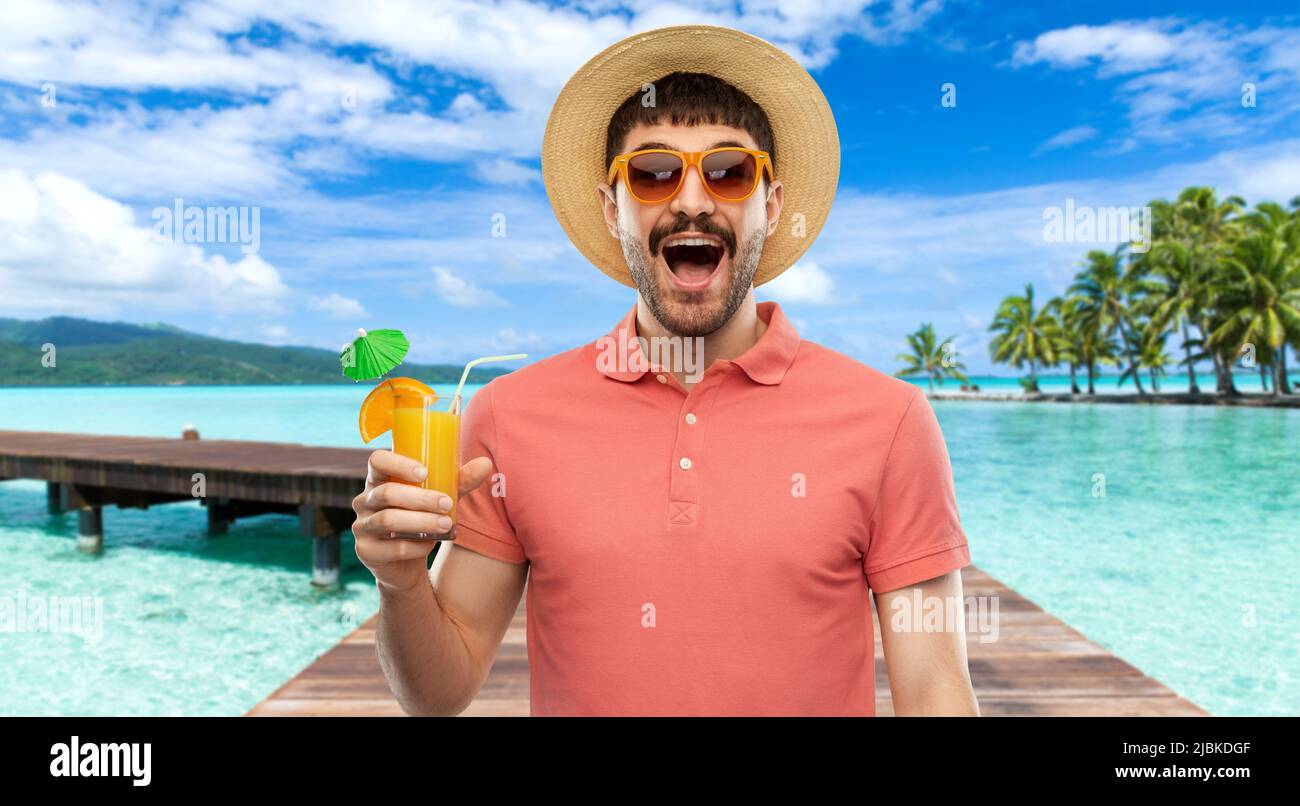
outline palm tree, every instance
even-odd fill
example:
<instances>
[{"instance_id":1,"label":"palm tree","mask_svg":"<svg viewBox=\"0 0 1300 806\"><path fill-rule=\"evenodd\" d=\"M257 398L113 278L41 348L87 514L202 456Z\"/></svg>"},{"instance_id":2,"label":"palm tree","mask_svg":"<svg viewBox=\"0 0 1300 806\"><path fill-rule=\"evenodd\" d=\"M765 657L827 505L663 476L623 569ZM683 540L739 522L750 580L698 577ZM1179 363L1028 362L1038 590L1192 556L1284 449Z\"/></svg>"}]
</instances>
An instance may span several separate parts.
<instances>
[{"instance_id":1,"label":"palm tree","mask_svg":"<svg viewBox=\"0 0 1300 806\"><path fill-rule=\"evenodd\" d=\"M937 343L932 323L924 323L919 330L906 336L910 352L898 354L897 359L908 365L895 374L897 378L918 374L926 374L928 383L929 393L933 393L934 379L938 379L941 385L945 378L950 377L964 382L968 379L964 373L965 365L955 359L954 337L951 336L941 344Z\"/></svg>"},{"instance_id":2,"label":"palm tree","mask_svg":"<svg viewBox=\"0 0 1300 806\"><path fill-rule=\"evenodd\" d=\"M1087 369L1088 385L1088 395L1095 395L1094 382L1098 364L1118 366L1122 363L1117 355L1115 342L1103 333L1094 322L1088 322L1081 331L1077 347L1082 365Z\"/></svg>"},{"instance_id":3,"label":"palm tree","mask_svg":"<svg viewBox=\"0 0 1300 806\"><path fill-rule=\"evenodd\" d=\"M1068 299L1057 296L1048 301L1047 309L1056 321L1059 336L1056 348L1057 359L1068 364L1071 394L1077 395L1081 393L1076 380L1076 370L1081 361L1078 345L1081 340L1081 330L1085 318L1080 307L1072 297Z\"/></svg>"},{"instance_id":4,"label":"palm tree","mask_svg":"<svg viewBox=\"0 0 1300 806\"><path fill-rule=\"evenodd\" d=\"M1098 365L1118 365L1115 344L1110 336L1101 331L1100 322L1087 298L1079 296L1071 296L1063 299L1059 305L1064 341L1069 343L1069 349L1062 352L1087 370L1087 395L1095 395L1095 381ZM1072 371L1072 391L1076 392Z\"/></svg>"},{"instance_id":5,"label":"palm tree","mask_svg":"<svg viewBox=\"0 0 1300 806\"><path fill-rule=\"evenodd\" d=\"M1192 258L1192 253L1185 242L1173 236L1155 241L1152 249L1147 255L1153 272L1164 279L1164 286L1152 296L1151 318L1160 329L1181 329L1185 357L1183 363L1187 366L1189 392L1196 395L1200 392L1195 373L1195 360L1192 353L1194 342L1189 332L1190 324L1200 318L1199 304L1205 298L1201 288L1204 278Z\"/></svg>"},{"instance_id":6,"label":"palm tree","mask_svg":"<svg viewBox=\"0 0 1300 806\"><path fill-rule=\"evenodd\" d=\"M1235 355L1212 342L1208 335L1222 325L1217 298L1224 282L1222 262L1226 255L1228 243L1236 228L1234 218L1245 206L1244 200L1234 195L1219 202L1215 189L1208 187L1189 187L1182 191L1175 203L1175 226L1188 248L1192 275L1196 278L1194 307L1201 315L1196 325L1203 335L1199 343L1213 363L1217 379L1217 391L1226 394L1237 394L1231 370Z\"/></svg>"},{"instance_id":7,"label":"palm tree","mask_svg":"<svg viewBox=\"0 0 1300 806\"><path fill-rule=\"evenodd\" d=\"M1285 241L1274 232L1257 229L1236 239L1225 265L1230 283L1221 294L1222 324L1211 333L1210 342L1239 349L1246 344L1253 344L1261 367L1272 366L1275 373L1273 394L1281 394L1285 389L1277 368L1282 362L1282 349L1287 342L1300 339L1300 264L1287 251Z\"/></svg>"},{"instance_id":8,"label":"palm tree","mask_svg":"<svg viewBox=\"0 0 1300 806\"><path fill-rule=\"evenodd\" d=\"M1139 358L1140 365L1148 370L1148 374L1154 393L1160 393L1159 378L1166 374L1166 368L1173 361L1165 352L1165 345L1168 332L1149 320L1142 327L1143 336ZM1124 371L1120 379L1121 386L1126 377L1135 371L1130 367Z\"/></svg>"},{"instance_id":9,"label":"palm tree","mask_svg":"<svg viewBox=\"0 0 1300 806\"><path fill-rule=\"evenodd\" d=\"M1248 230L1264 234L1281 241L1285 259L1290 265L1282 268L1283 278L1293 276L1292 272L1300 269L1300 195L1291 202L1293 208L1290 212L1279 204L1267 202L1257 204L1254 211L1242 217L1242 222ZM1286 366L1287 360L1286 352L1289 341L1300 349L1300 334L1286 322L1285 310L1281 316L1284 337L1277 349L1274 369L1276 376L1274 380L1275 394L1290 394L1290 384ZM1285 289L1281 297L1286 298Z\"/></svg>"},{"instance_id":10,"label":"palm tree","mask_svg":"<svg viewBox=\"0 0 1300 806\"><path fill-rule=\"evenodd\" d=\"M1057 363L1056 347L1061 337L1060 325L1046 308L1035 310L1033 284L1027 284L1023 296L1008 296L1001 302L989 330L997 332L990 345L990 352L994 361L1019 368L1028 363L1030 373L1027 386L1028 392L1039 392L1036 369L1039 362L1048 365Z\"/></svg>"},{"instance_id":11,"label":"palm tree","mask_svg":"<svg viewBox=\"0 0 1300 806\"><path fill-rule=\"evenodd\" d=\"M1091 250L1087 255L1085 266L1069 289L1069 294L1082 298L1085 319L1095 320L1095 325L1108 337L1118 333L1139 393L1145 393L1137 373L1139 341L1132 324L1133 318L1141 312L1140 307L1147 304L1143 298L1160 290L1160 284L1144 277L1139 266L1130 263L1128 267L1123 266L1127 244L1122 244L1110 253L1100 250Z\"/></svg>"}]
</instances>

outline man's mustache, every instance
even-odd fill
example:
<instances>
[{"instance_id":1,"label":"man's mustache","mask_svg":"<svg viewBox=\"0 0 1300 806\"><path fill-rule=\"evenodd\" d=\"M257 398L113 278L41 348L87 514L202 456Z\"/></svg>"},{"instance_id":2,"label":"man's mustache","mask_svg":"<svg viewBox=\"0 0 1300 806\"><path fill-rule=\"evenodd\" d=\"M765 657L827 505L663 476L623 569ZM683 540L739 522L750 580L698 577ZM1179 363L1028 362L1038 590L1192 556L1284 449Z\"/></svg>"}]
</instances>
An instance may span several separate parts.
<instances>
[{"instance_id":1,"label":"man's mustache","mask_svg":"<svg viewBox=\"0 0 1300 806\"><path fill-rule=\"evenodd\" d=\"M682 218L668 226L651 230L648 243L651 256L658 257L660 250L660 246L665 239L674 234L691 231L714 235L721 239L723 243L728 256L734 257L735 251L735 235L729 230L725 230L710 220L704 219L694 221Z\"/></svg>"}]
</instances>

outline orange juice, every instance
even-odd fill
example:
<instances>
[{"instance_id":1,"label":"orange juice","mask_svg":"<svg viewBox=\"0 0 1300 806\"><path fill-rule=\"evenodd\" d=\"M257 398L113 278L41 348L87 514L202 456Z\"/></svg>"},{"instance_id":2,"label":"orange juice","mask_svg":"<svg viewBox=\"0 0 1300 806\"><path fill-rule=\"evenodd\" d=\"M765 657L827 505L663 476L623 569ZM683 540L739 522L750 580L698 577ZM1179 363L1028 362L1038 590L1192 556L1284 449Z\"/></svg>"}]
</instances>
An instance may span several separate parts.
<instances>
[{"instance_id":1,"label":"orange juice","mask_svg":"<svg viewBox=\"0 0 1300 806\"><path fill-rule=\"evenodd\" d=\"M460 414L434 410L434 400L427 396L415 394L410 395L398 394L396 398L392 431L394 452L418 461L426 467L428 475L421 488L441 491L451 497L453 504L450 516L455 519L455 505L458 500L460 457L459 452Z\"/></svg>"}]
</instances>

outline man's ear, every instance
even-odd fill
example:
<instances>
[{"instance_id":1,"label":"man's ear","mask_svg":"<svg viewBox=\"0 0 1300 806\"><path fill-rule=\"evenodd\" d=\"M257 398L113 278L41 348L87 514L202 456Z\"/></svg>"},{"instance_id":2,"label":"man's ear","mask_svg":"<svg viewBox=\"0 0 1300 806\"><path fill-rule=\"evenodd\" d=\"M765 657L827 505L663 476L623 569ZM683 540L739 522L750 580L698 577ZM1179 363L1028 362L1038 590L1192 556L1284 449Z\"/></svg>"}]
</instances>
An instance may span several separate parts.
<instances>
[{"instance_id":1,"label":"man's ear","mask_svg":"<svg viewBox=\"0 0 1300 806\"><path fill-rule=\"evenodd\" d=\"M613 189L606 183L597 184L596 190L607 227L612 237L618 238L617 223L618 208L616 195Z\"/></svg>"},{"instance_id":2,"label":"man's ear","mask_svg":"<svg viewBox=\"0 0 1300 806\"><path fill-rule=\"evenodd\" d=\"M765 199L765 209L768 221L767 235L771 237L776 231L780 222L780 217L783 205L783 187L780 180L774 180L769 187Z\"/></svg>"}]
</instances>

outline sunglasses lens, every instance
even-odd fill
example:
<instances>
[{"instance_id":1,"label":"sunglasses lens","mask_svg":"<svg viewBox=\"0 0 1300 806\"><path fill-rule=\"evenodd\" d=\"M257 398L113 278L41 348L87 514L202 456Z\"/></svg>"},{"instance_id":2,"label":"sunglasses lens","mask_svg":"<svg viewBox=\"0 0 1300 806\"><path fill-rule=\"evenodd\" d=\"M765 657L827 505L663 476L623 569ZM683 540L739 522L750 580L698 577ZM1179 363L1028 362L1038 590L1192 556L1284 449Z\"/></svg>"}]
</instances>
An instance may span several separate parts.
<instances>
[{"instance_id":1,"label":"sunglasses lens","mask_svg":"<svg viewBox=\"0 0 1300 806\"><path fill-rule=\"evenodd\" d=\"M649 202L660 201L672 195L680 183L683 166L681 159L672 154L648 153L637 155L629 160L627 174L629 189L633 195L642 200Z\"/></svg>"},{"instance_id":2,"label":"sunglasses lens","mask_svg":"<svg viewBox=\"0 0 1300 806\"><path fill-rule=\"evenodd\" d=\"M758 167L756 157L743 151L718 151L705 156L702 161L702 175L712 191L722 198L739 199L751 193L755 186Z\"/></svg>"}]
</instances>

